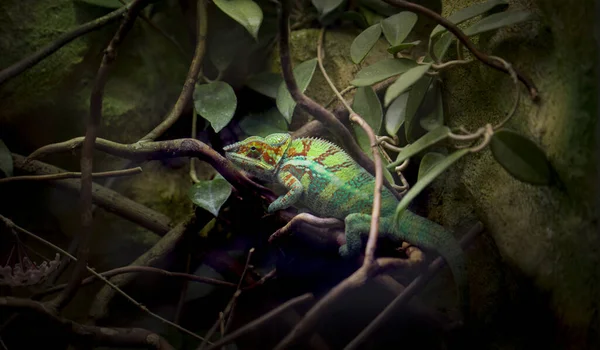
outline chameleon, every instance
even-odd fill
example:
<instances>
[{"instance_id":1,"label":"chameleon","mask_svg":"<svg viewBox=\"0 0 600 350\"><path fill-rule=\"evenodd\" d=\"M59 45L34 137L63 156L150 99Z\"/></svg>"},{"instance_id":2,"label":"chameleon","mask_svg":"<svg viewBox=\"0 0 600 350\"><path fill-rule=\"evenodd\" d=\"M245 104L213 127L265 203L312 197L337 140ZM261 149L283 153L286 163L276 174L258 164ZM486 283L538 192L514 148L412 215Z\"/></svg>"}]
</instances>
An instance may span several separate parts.
<instances>
[{"instance_id":1,"label":"chameleon","mask_svg":"<svg viewBox=\"0 0 600 350\"><path fill-rule=\"evenodd\" d=\"M368 233L370 226L375 180L374 176L363 168L348 154L340 147L329 141L317 138L302 138L292 139L291 135L286 133L276 133L265 137L253 136L241 141L224 147L225 155L234 165L261 180L271 183L280 183L288 191L269 204L267 211L271 213L293 206L303 206L319 217L334 218L344 220L346 243L339 248L340 256L350 257L359 255L363 245L361 237ZM451 233L442 226L405 209L397 223L393 217L399 201L389 189L381 187L380 237L386 237L398 241L404 241L421 248L434 250L446 260L454 277L462 316L466 317L469 305L466 265L463 250Z\"/></svg>"}]
</instances>

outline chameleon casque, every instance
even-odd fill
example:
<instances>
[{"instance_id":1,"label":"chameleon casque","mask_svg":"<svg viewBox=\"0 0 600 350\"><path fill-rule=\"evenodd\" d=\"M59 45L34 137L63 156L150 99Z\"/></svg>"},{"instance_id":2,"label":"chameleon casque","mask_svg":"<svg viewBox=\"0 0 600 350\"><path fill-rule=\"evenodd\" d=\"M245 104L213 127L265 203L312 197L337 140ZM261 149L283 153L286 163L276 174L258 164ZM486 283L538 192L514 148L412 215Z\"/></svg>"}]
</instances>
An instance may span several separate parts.
<instances>
[{"instance_id":1,"label":"chameleon casque","mask_svg":"<svg viewBox=\"0 0 600 350\"><path fill-rule=\"evenodd\" d=\"M331 142L315 138L300 138L292 140L291 135L284 133L276 133L263 138L254 136L225 147L226 157L238 167L262 180L283 185L288 191L270 204L268 208L269 213L296 205L304 206L317 216L344 220L346 244L339 249L342 256L355 256L360 253L363 245L360 235L367 235L370 225L375 179L341 148ZM384 186L381 195L380 234L396 241L405 241L418 247L434 250L445 258L453 274L458 290L460 307L464 318L468 309L468 290L466 269L463 251L453 235L440 225L405 209L397 225L394 221L394 214L399 200Z\"/></svg>"}]
</instances>

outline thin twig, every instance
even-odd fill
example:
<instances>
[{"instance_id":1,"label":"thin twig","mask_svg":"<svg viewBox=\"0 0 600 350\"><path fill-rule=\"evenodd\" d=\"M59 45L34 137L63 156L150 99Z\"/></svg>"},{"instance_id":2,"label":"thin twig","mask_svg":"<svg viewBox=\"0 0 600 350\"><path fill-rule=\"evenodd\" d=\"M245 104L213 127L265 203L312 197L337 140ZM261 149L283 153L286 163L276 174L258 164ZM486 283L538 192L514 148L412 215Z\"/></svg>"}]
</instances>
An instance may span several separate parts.
<instances>
[{"instance_id":1,"label":"thin twig","mask_svg":"<svg viewBox=\"0 0 600 350\"><path fill-rule=\"evenodd\" d=\"M406 289L393 300L385 309L344 348L344 350L352 350L356 349L378 328L404 305L423 288L432 277L446 265L445 260L441 257L437 257L428 267L426 271L413 280ZM483 231L483 225L478 221L460 241L460 245L464 249L469 246L474 239Z\"/></svg>"},{"instance_id":2,"label":"thin twig","mask_svg":"<svg viewBox=\"0 0 600 350\"><path fill-rule=\"evenodd\" d=\"M101 28L106 25L118 20L128 10L128 6L124 6L104 16L86 23L60 36L52 42L29 56L0 71L0 85L15 77L38 63L75 39L90 32Z\"/></svg>"},{"instance_id":3,"label":"thin twig","mask_svg":"<svg viewBox=\"0 0 600 350\"><path fill-rule=\"evenodd\" d=\"M515 114L519 104L520 100L520 95L521 95L518 82L518 77L511 64L499 57L495 56L491 56L492 58L497 60L503 64L510 73L510 75L515 85L515 97L513 105L511 109L507 114L505 118L499 123L493 127L493 130L497 130L503 127Z\"/></svg>"},{"instance_id":4,"label":"thin twig","mask_svg":"<svg viewBox=\"0 0 600 350\"><path fill-rule=\"evenodd\" d=\"M81 172L64 172L66 173L43 175L33 175L17 176L0 179L0 184L9 182L20 181L44 181L57 180L77 178L81 178ZM93 179L105 178L110 177L118 177L129 176L141 173L143 168L139 167L127 169L94 173L91 174Z\"/></svg>"},{"instance_id":5,"label":"thin twig","mask_svg":"<svg viewBox=\"0 0 600 350\"><path fill-rule=\"evenodd\" d=\"M195 161L196 157L191 157L190 160L190 167L189 174L191 179L193 183L199 183L200 181L198 178L196 170ZM191 113L193 114L192 123L191 139L196 139L197 135L197 113L195 110Z\"/></svg>"},{"instance_id":6,"label":"thin twig","mask_svg":"<svg viewBox=\"0 0 600 350\"><path fill-rule=\"evenodd\" d=\"M92 175L94 146L102 116L102 106L104 87L107 81L109 71L116 57L116 49L132 27L137 14L147 5L148 0L134 0L124 16L123 22L106 49L92 89L90 101L90 114L83 145L80 165L82 174L80 199L81 213L81 228L77 262L73 271L67 287L56 297L52 304L58 311L64 308L72 299L75 295L83 278L85 272L90 250L89 244L92 232L93 215L92 210Z\"/></svg>"},{"instance_id":7,"label":"thin twig","mask_svg":"<svg viewBox=\"0 0 600 350\"><path fill-rule=\"evenodd\" d=\"M420 14L430 18L456 36L459 41L479 60L485 64L500 71L510 74L510 71L502 64L490 56L478 50L471 40L465 35L459 27L447 19L435 12L421 5L403 0L383 0L388 4ZM531 99L535 101L539 98L539 94L535 85L530 79L522 73L515 71L519 79L528 89Z\"/></svg>"},{"instance_id":8,"label":"thin twig","mask_svg":"<svg viewBox=\"0 0 600 350\"><path fill-rule=\"evenodd\" d=\"M191 100L194 89L202 68L202 64L206 49L206 41L208 29L207 0L197 0L197 33L195 53L190 66L187 77L184 84L181 92L173 108L162 122L146 135L141 138L139 142L153 141L160 136L174 124L180 117L184 109Z\"/></svg>"},{"instance_id":9,"label":"thin twig","mask_svg":"<svg viewBox=\"0 0 600 350\"><path fill-rule=\"evenodd\" d=\"M220 324L219 319L217 319L217 320L209 330L205 336L203 342L198 346L197 350L203 350L207 345L208 344L213 344L209 342L212 336L213 336ZM232 298L228 304L223 312L224 313L228 313L230 310L234 302L237 297L241 292L240 290L236 290L234 294L234 298Z\"/></svg>"},{"instance_id":10,"label":"thin twig","mask_svg":"<svg viewBox=\"0 0 600 350\"><path fill-rule=\"evenodd\" d=\"M283 76L287 88L296 103L307 112L323 123L340 141L350 156L354 159L366 170L373 175L375 175L375 164L361 149L348 129L333 114L300 91L297 84L294 76L291 62L289 40L289 22L290 0L283 0L281 6L281 11L279 21L279 38L280 58ZM398 198L401 198L388 181L384 179L385 186Z\"/></svg>"},{"instance_id":11,"label":"thin twig","mask_svg":"<svg viewBox=\"0 0 600 350\"><path fill-rule=\"evenodd\" d=\"M438 64L432 64L431 68L435 69L437 71L443 70L452 67L461 65L465 65L474 62L474 60L453 60L451 61L450 61Z\"/></svg>"},{"instance_id":12,"label":"thin twig","mask_svg":"<svg viewBox=\"0 0 600 350\"><path fill-rule=\"evenodd\" d=\"M241 294L242 288L242 284L249 268L252 255L256 249L251 248L248 253L244 269L240 277L237 287L237 289L240 293L235 293L232 297L232 305L229 314L225 313L223 314L227 316L227 320L225 324L225 329L223 334L227 331L231 323L239 295Z\"/></svg>"},{"instance_id":13,"label":"thin twig","mask_svg":"<svg viewBox=\"0 0 600 350\"><path fill-rule=\"evenodd\" d=\"M303 304L314 299L313 294L308 293L289 300L264 315L241 327L213 344L208 350L214 350L222 346L230 343L242 336L256 330L264 324L272 320L284 312L298 305Z\"/></svg>"},{"instance_id":14,"label":"thin twig","mask_svg":"<svg viewBox=\"0 0 600 350\"><path fill-rule=\"evenodd\" d=\"M151 316L166 324L170 325L187 334L199 340L203 340L203 338L188 330L154 313L138 302L111 282L86 264L85 269L124 297L137 307ZM78 259L61 248L46 240L40 237L17 225L9 219L1 215L0 214L0 219L7 227L12 228L37 240L74 261L79 263ZM44 303L50 310L55 310L54 300Z\"/></svg>"}]
</instances>

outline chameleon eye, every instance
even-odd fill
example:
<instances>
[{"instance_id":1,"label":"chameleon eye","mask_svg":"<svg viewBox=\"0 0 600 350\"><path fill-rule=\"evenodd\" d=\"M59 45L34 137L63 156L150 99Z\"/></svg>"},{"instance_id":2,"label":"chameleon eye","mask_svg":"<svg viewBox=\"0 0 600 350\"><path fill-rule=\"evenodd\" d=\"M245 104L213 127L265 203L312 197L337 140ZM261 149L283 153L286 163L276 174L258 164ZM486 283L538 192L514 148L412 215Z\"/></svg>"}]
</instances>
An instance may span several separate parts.
<instances>
[{"instance_id":1,"label":"chameleon eye","mask_svg":"<svg viewBox=\"0 0 600 350\"><path fill-rule=\"evenodd\" d=\"M251 148L252 151L255 151L256 149L255 145L254 147L253 145Z\"/></svg>"}]
</instances>

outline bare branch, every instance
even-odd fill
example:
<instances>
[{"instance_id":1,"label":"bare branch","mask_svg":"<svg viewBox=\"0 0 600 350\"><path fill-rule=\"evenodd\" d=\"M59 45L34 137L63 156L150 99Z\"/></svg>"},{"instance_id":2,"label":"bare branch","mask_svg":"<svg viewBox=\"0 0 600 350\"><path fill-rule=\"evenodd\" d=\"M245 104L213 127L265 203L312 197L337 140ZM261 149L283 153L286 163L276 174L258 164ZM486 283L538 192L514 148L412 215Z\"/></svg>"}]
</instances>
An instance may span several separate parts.
<instances>
[{"instance_id":1,"label":"bare branch","mask_svg":"<svg viewBox=\"0 0 600 350\"><path fill-rule=\"evenodd\" d=\"M82 177L80 172L63 172L65 173L42 175L16 176L0 179L0 184L5 183L19 181L47 181L67 179L78 178ZM143 168L139 167L127 169L94 173L91 174L93 179L112 177L120 177L129 176L141 173Z\"/></svg>"}]
</instances>

